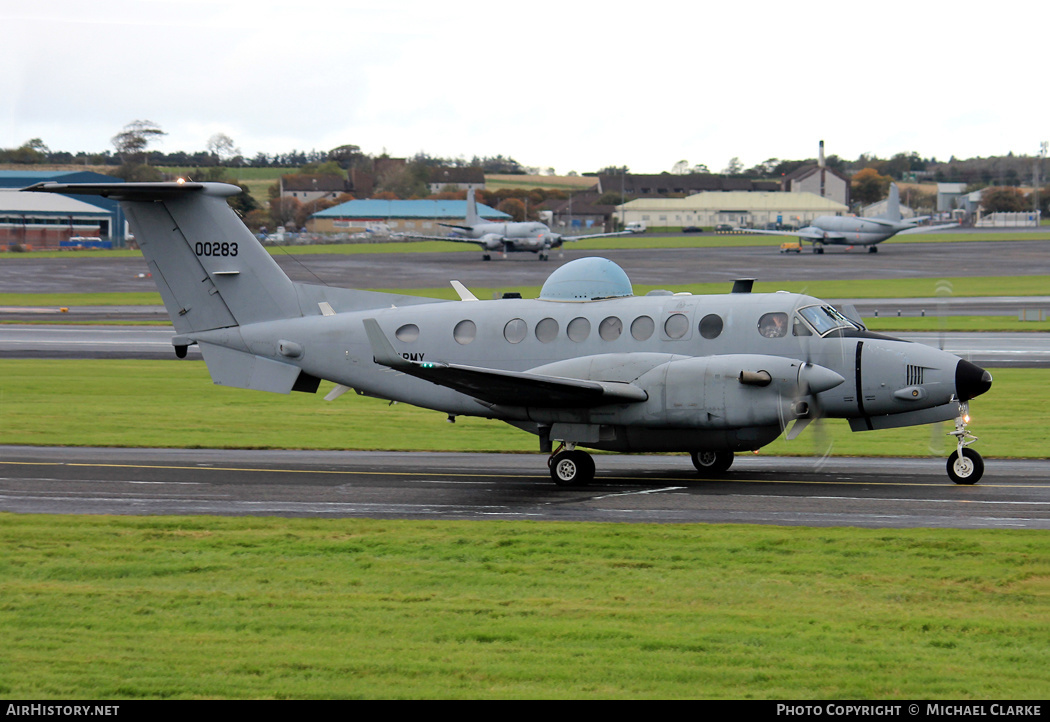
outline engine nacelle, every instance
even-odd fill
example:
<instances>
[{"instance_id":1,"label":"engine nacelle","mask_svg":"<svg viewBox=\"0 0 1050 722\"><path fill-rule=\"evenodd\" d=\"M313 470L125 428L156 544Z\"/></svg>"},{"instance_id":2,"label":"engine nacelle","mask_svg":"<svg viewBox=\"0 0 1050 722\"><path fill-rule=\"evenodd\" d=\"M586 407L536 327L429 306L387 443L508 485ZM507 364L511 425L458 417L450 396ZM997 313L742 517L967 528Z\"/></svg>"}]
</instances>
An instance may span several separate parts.
<instances>
[{"instance_id":1,"label":"engine nacelle","mask_svg":"<svg viewBox=\"0 0 1050 722\"><path fill-rule=\"evenodd\" d=\"M632 422L653 426L684 427L706 429L732 429L757 426L784 425L788 421L811 414L816 394L841 384L845 379L832 370L798 360L768 355L736 354L673 360L649 371L634 383L649 393L649 400L632 411L640 417Z\"/></svg>"},{"instance_id":2,"label":"engine nacelle","mask_svg":"<svg viewBox=\"0 0 1050 722\"><path fill-rule=\"evenodd\" d=\"M489 233L484 235L479 239L484 249L491 251L499 251L503 249L503 237L498 234Z\"/></svg>"}]
</instances>

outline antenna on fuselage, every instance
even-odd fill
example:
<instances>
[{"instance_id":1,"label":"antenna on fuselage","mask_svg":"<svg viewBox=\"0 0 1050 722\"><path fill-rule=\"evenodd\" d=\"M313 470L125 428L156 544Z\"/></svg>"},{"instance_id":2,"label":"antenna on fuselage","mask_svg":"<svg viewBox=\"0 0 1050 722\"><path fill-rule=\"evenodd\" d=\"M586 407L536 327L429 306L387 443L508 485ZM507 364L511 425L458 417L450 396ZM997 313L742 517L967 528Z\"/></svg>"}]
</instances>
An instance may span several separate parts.
<instances>
[{"instance_id":1,"label":"antenna on fuselage","mask_svg":"<svg viewBox=\"0 0 1050 722\"><path fill-rule=\"evenodd\" d=\"M751 293L754 285L755 279L751 278L747 278L743 279L738 279L734 281L731 293Z\"/></svg>"}]
</instances>

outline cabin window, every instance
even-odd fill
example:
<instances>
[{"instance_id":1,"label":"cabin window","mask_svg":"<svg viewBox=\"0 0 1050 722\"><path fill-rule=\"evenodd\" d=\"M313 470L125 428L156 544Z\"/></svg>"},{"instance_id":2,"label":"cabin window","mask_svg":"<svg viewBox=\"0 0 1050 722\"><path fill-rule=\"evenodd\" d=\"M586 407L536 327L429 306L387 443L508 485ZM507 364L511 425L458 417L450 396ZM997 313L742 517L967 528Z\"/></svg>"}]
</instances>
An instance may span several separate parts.
<instances>
[{"instance_id":1,"label":"cabin window","mask_svg":"<svg viewBox=\"0 0 1050 722\"><path fill-rule=\"evenodd\" d=\"M778 338L787 335L787 314L780 312L766 313L759 319L758 328L759 332L763 337L770 338Z\"/></svg>"},{"instance_id":2,"label":"cabin window","mask_svg":"<svg viewBox=\"0 0 1050 722\"><path fill-rule=\"evenodd\" d=\"M453 334L454 338L459 344L464 345L471 343L476 338L476 324L470 320L463 320L455 326Z\"/></svg>"},{"instance_id":3,"label":"cabin window","mask_svg":"<svg viewBox=\"0 0 1050 722\"><path fill-rule=\"evenodd\" d=\"M646 341L651 337L655 329L655 323L651 317L647 316L640 316L634 320L631 326L631 333L634 338L639 341Z\"/></svg>"},{"instance_id":4,"label":"cabin window","mask_svg":"<svg viewBox=\"0 0 1050 722\"><path fill-rule=\"evenodd\" d=\"M667 318L664 325L664 330L667 336L671 339L680 339L684 337L688 331L689 325L688 319L684 314L674 313Z\"/></svg>"},{"instance_id":5,"label":"cabin window","mask_svg":"<svg viewBox=\"0 0 1050 722\"><path fill-rule=\"evenodd\" d=\"M590 323L586 318L578 317L569 322L567 329L568 337L575 342L582 342L588 338L590 331Z\"/></svg>"},{"instance_id":6,"label":"cabin window","mask_svg":"<svg viewBox=\"0 0 1050 722\"><path fill-rule=\"evenodd\" d=\"M833 331L840 329L857 329L856 325L832 307L826 306L811 306L803 308L799 312L822 337Z\"/></svg>"},{"instance_id":7,"label":"cabin window","mask_svg":"<svg viewBox=\"0 0 1050 722\"><path fill-rule=\"evenodd\" d=\"M398 328L394 335L402 342L410 343L416 341L419 336L419 329L417 325L413 324L406 324Z\"/></svg>"},{"instance_id":8,"label":"cabin window","mask_svg":"<svg viewBox=\"0 0 1050 722\"><path fill-rule=\"evenodd\" d=\"M556 340L559 332L559 324L554 318L544 318L535 326L535 334L537 339L543 343L549 343Z\"/></svg>"},{"instance_id":9,"label":"cabin window","mask_svg":"<svg viewBox=\"0 0 1050 722\"><path fill-rule=\"evenodd\" d=\"M699 325L699 331L702 337L706 339L715 339L720 335L723 329L723 321L720 316L713 314L707 314L701 321Z\"/></svg>"},{"instance_id":10,"label":"cabin window","mask_svg":"<svg viewBox=\"0 0 1050 722\"><path fill-rule=\"evenodd\" d=\"M793 318L793 336L809 336L813 335L812 332L803 320L797 316Z\"/></svg>"},{"instance_id":11,"label":"cabin window","mask_svg":"<svg viewBox=\"0 0 1050 722\"><path fill-rule=\"evenodd\" d=\"M514 318L506 324L504 331L505 340L513 344L520 343L527 336L527 323L522 319L518 318Z\"/></svg>"},{"instance_id":12,"label":"cabin window","mask_svg":"<svg viewBox=\"0 0 1050 722\"><path fill-rule=\"evenodd\" d=\"M599 326L599 334L602 339L606 341L613 341L619 338L623 329L623 324L621 320L613 315L604 319Z\"/></svg>"}]
</instances>

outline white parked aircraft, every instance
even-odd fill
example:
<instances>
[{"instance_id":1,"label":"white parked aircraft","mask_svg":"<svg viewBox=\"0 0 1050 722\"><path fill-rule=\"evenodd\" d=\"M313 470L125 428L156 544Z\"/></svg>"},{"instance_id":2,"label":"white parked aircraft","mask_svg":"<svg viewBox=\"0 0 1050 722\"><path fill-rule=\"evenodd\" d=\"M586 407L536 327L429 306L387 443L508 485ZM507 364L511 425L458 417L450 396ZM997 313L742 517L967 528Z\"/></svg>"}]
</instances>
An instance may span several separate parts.
<instances>
[{"instance_id":1,"label":"white parked aircraft","mask_svg":"<svg viewBox=\"0 0 1050 722\"><path fill-rule=\"evenodd\" d=\"M548 260L550 250L562 246L565 241L575 241L592 238L631 235L638 231L630 231L570 236L553 232L546 224L534 221L496 223L482 220L478 213L473 188L467 191L467 214L464 225L441 223L440 225L458 230L456 235L438 236L411 234L400 234L405 238L424 240L435 240L477 244L483 249L483 260L490 261L493 253L529 252L538 254L539 260Z\"/></svg>"},{"instance_id":2,"label":"white parked aircraft","mask_svg":"<svg viewBox=\"0 0 1050 722\"><path fill-rule=\"evenodd\" d=\"M930 216L902 219L899 203L899 191L896 184L891 184L886 213L881 217L825 216L817 217L810 225L795 231L783 231L737 228L736 230L757 234L791 236L813 243L813 253L822 254L826 245L867 246L870 254L878 251L877 244L897 234L906 232L915 233L958 227L957 223L928 226L918 226Z\"/></svg>"}]
</instances>

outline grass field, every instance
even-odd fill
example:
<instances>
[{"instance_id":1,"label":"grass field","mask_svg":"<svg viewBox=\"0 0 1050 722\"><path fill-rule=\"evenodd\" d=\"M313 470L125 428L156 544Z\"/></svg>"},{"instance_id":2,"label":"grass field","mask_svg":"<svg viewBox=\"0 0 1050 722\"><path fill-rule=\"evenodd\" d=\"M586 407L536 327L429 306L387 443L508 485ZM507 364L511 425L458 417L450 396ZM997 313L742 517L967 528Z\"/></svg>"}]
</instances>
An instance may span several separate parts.
<instances>
[{"instance_id":1,"label":"grass field","mask_svg":"<svg viewBox=\"0 0 1050 722\"><path fill-rule=\"evenodd\" d=\"M501 522L428 522L322 519L61 516L0 514L0 621L4 652L0 659L0 696L9 699L480 699L626 699L659 698L827 700L859 699L1040 700L1048 695L1050 560L1045 532L1003 531L820 529L736 526Z\"/></svg>"}]
</instances>

